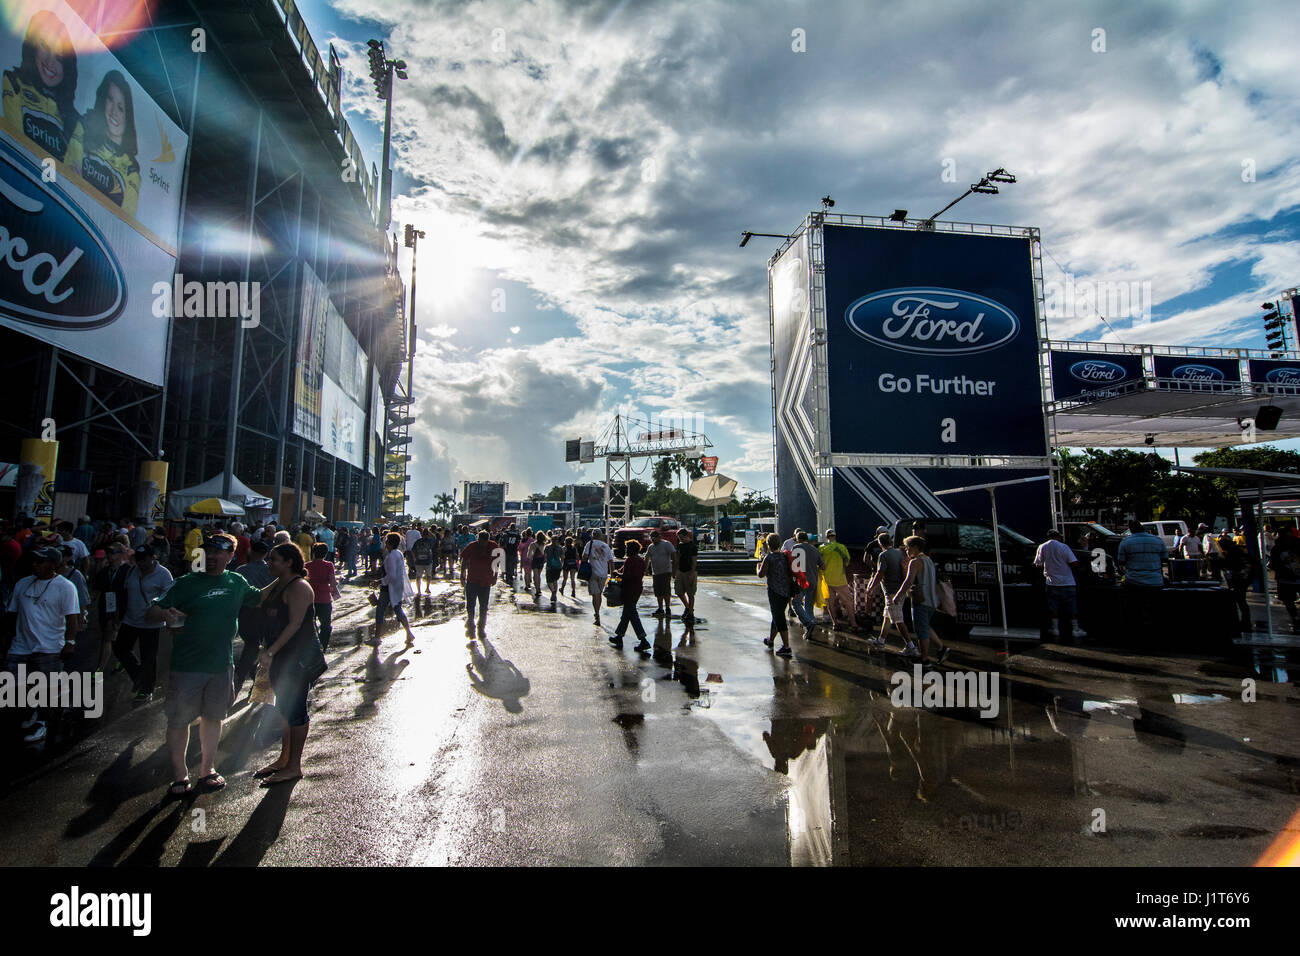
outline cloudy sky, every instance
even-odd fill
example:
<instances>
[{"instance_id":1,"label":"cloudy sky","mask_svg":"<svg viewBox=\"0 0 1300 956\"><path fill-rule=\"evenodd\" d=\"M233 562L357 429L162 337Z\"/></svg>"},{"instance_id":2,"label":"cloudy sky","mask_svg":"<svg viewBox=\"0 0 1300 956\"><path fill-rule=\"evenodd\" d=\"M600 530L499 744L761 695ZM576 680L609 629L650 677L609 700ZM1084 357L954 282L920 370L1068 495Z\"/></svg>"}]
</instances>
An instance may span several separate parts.
<instances>
[{"instance_id":1,"label":"cloudy sky","mask_svg":"<svg viewBox=\"0 0 1300 956\"><path fill-rule=\"evenodd\" d=\"M603 466L564 465L563 439L600 436L616 412L685 423L711 438L722 470L760 492L772 488L766 263L778 240L758 239L739 249L740 230L786 233L829 194L841 213L930 215L998 165L1019 177L998 196L971 196L945 218L1040 227L1046 281L1132 289L1129 314L1100 315L1085 306L1048 319L1052 338L1262 348L1261 302L1300 282L1300 67L1278 28L1295 19L1292 2L997 3L725 2L417 2L413 0L299 0L316 39L335 42L349 74L344 103L368 157L378 163L382 108L370 89L364 41L377 36L410 68L395 97L394 225L422 228L418 290L417 428L410 509L417 514L460 479L508 480L513 498L569 481L603 478Z\"/></svg>"}]
</instances>

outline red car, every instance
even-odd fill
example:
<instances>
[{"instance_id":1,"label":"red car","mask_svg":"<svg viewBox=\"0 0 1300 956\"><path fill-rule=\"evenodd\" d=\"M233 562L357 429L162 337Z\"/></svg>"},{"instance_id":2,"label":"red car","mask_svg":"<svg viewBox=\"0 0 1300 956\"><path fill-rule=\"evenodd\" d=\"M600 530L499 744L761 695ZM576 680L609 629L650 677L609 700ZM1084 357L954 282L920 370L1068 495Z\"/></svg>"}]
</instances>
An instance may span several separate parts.
<instances>
[{"instance_id":1,"label":"red car","mask_svg":"<svg viewBox=\"0 0 1300 956\"><path fill-rule=\"evenodd\" d=\"M658 530L662 538L676 546L678 542L678 534L681 524L674 518L660 516L638 518L626 526L615 531L613 545L616 554L621 557L624 553L626 541L634 539L641 542L643 554L651 542L651 531Z\"/></svg>"}]
</instances>

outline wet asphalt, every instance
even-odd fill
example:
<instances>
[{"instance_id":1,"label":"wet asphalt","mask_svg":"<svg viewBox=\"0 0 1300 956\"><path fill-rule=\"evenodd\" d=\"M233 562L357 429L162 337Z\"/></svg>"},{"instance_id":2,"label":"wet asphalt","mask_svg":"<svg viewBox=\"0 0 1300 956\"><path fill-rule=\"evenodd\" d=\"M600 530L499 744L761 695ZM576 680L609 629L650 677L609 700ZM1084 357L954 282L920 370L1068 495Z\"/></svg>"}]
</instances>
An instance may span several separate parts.
<instances>
[{"instance_id":1,"label":"wet asphalt","mask_svg":"<svg viewBox=\"0 0 1300 956\"><path fill-rule=\"evenodd\" d=\"M262 790L251 774L278 754L279 726L273 709L244 705L225 724L217 766L229 782L225 790L174 800L164 797L169 778L161 700L132 709L124 675L109 678L112 707L71 742L11 758L0 798L0 861L10 865L132 866L299 865L1250 865L1281 840L1300 840L1300 697L1287 671L1289 650L1236 648L1217 656L1107 650L1103 634L1082 647L984 638L958 642L939 673L998 675L996 716L970 706L894 706L891 677L912 668L895 650L878 651L849 636L838 649L826 628L806 641L792 624L793 659L776 658L762 644L769 618L764 591L752 578L702 579L694 628L652 618L653 597L639 605L654 648L643 654L607 643L618 615L606 608L603 626L593 625L588 595L537 598L501 585L494 590L486 641L467 641L459 595L449 582L419 602L413 645L391 624L378 651L358 642L372 619L362 588L348 587L338 608L329 669L313 690L303 780Z\"/></svg>"}]
</instances>

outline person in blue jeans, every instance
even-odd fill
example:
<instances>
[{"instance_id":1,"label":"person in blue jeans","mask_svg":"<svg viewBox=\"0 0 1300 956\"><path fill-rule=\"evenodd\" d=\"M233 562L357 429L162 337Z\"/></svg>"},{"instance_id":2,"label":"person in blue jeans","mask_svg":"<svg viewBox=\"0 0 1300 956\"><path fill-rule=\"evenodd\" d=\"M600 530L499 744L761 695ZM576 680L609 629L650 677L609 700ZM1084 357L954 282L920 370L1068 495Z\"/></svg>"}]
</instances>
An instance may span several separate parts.
<instances>
[{"instance_id":1,"label":"person in blue jeans","mask_svg":"<svg viewBox=\"0 0 1300 956\"><path fill-rule=\"evenodd\" d=\"M925 539L914 534L903 541L909 559L904 579L899 589L893 596L893 601L900 605L910 588L915 636L919 644L922 665L941 663L947 658L949 650L938 637L932 634L930 622L938 603L938 586L936 569L932 560L924 553ZM937 659L932 659L930 653L931 643L937 645L939 652Z\"/></svg>"},{"instance_id":2,"label":"person in blue jeans","mask_svg":"<svg viewBox=\"0 0 1300 956\"><path fill-rule=\"evenodd\" d=\"M792 602L796 615L804 628L804 639L810 637L815 623L814 611L820 573L825 567L825 562L819 550L809 540L807 531L800 531L796 534L794 546L791 550L793 561L793 570L804 572L810 587L794 594Z\"/></svg>"}]
</instances>

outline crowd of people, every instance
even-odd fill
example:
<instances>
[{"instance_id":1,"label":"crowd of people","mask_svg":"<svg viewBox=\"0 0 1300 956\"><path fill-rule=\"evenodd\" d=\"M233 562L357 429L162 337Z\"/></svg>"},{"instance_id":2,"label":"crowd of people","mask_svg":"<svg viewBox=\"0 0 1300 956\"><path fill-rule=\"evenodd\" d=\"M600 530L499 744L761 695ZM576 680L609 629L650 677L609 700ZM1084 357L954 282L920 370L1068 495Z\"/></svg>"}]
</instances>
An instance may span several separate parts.
<instances>
[{"instance_id":1,"label":"crowd of people","mask_svg":"<svg viewBox=\"0 0 1300 956\"><path fill-rule=\"evenodd\" d=\"M0 526L0 598L3 602L5 663L10 673L59 673L73 657L126 673L136 706L150 702L157 692L162 629L173 631L164 708L173 772L172 795L226 786L214 763L223 723L246 682L254 681L248 702L271 701L283 725L281 754L256 774L265 787L298 779L309 726L308 690L324 671L333 631L333 604L362 569L374 579L374 630L367 643L379 647L389 608L413 643L409 608L439 580L458 580L465 594L467 636L485 639L492 588L500 583L543 604L543 578L553 611L564 594L577 599L579 583L588 592L596 625L606 604L617 605L619 617L608 641L620 649L629 630L638 638L637 652L651 648L637 604L648 582L659 618L672 618L674 593L681 606L680 621L693 633L700 547L686 528L674 544L653 530L648 547L629 539L620 563L601 529L541 531L510 524L495 531L421 524L382 527L226 522L149 527L144 521L93 522L87 517L78 522L23 519ZM760 543L756 573L765 586L772 619L764 643L774 655L791 656L790 620L798 623L806 640L822 625L834 632L867 630L869 645L884 648L892 633L905 655L928 667L949 655L944 638L958 632L953 586L930 555L923 522L899 542L881 527L853 573L850 552L829 529L817 544L800 528L783 542L773 533ZM1116 555L1129 590L1162 587L1170 558L1191 562L1232 589L1243 631L1253 627L1245 593L1259 575L1240 530L1212 535L1204 524L1169 548L1135 520ZM1073 634L1078 555L1051 531L1033 560L1044 571L1049 612L1064 639ZM1275 575L1278 595L1300 634L1300 530L1265 528L1269 568ZM57 729L58 709L28 709L6 733L37 744ZM191 725L197 719L201 761L193 784L185 763ZM92 653L77 655L78 642L97 642Z\"/></svg>"}]
</instances>

